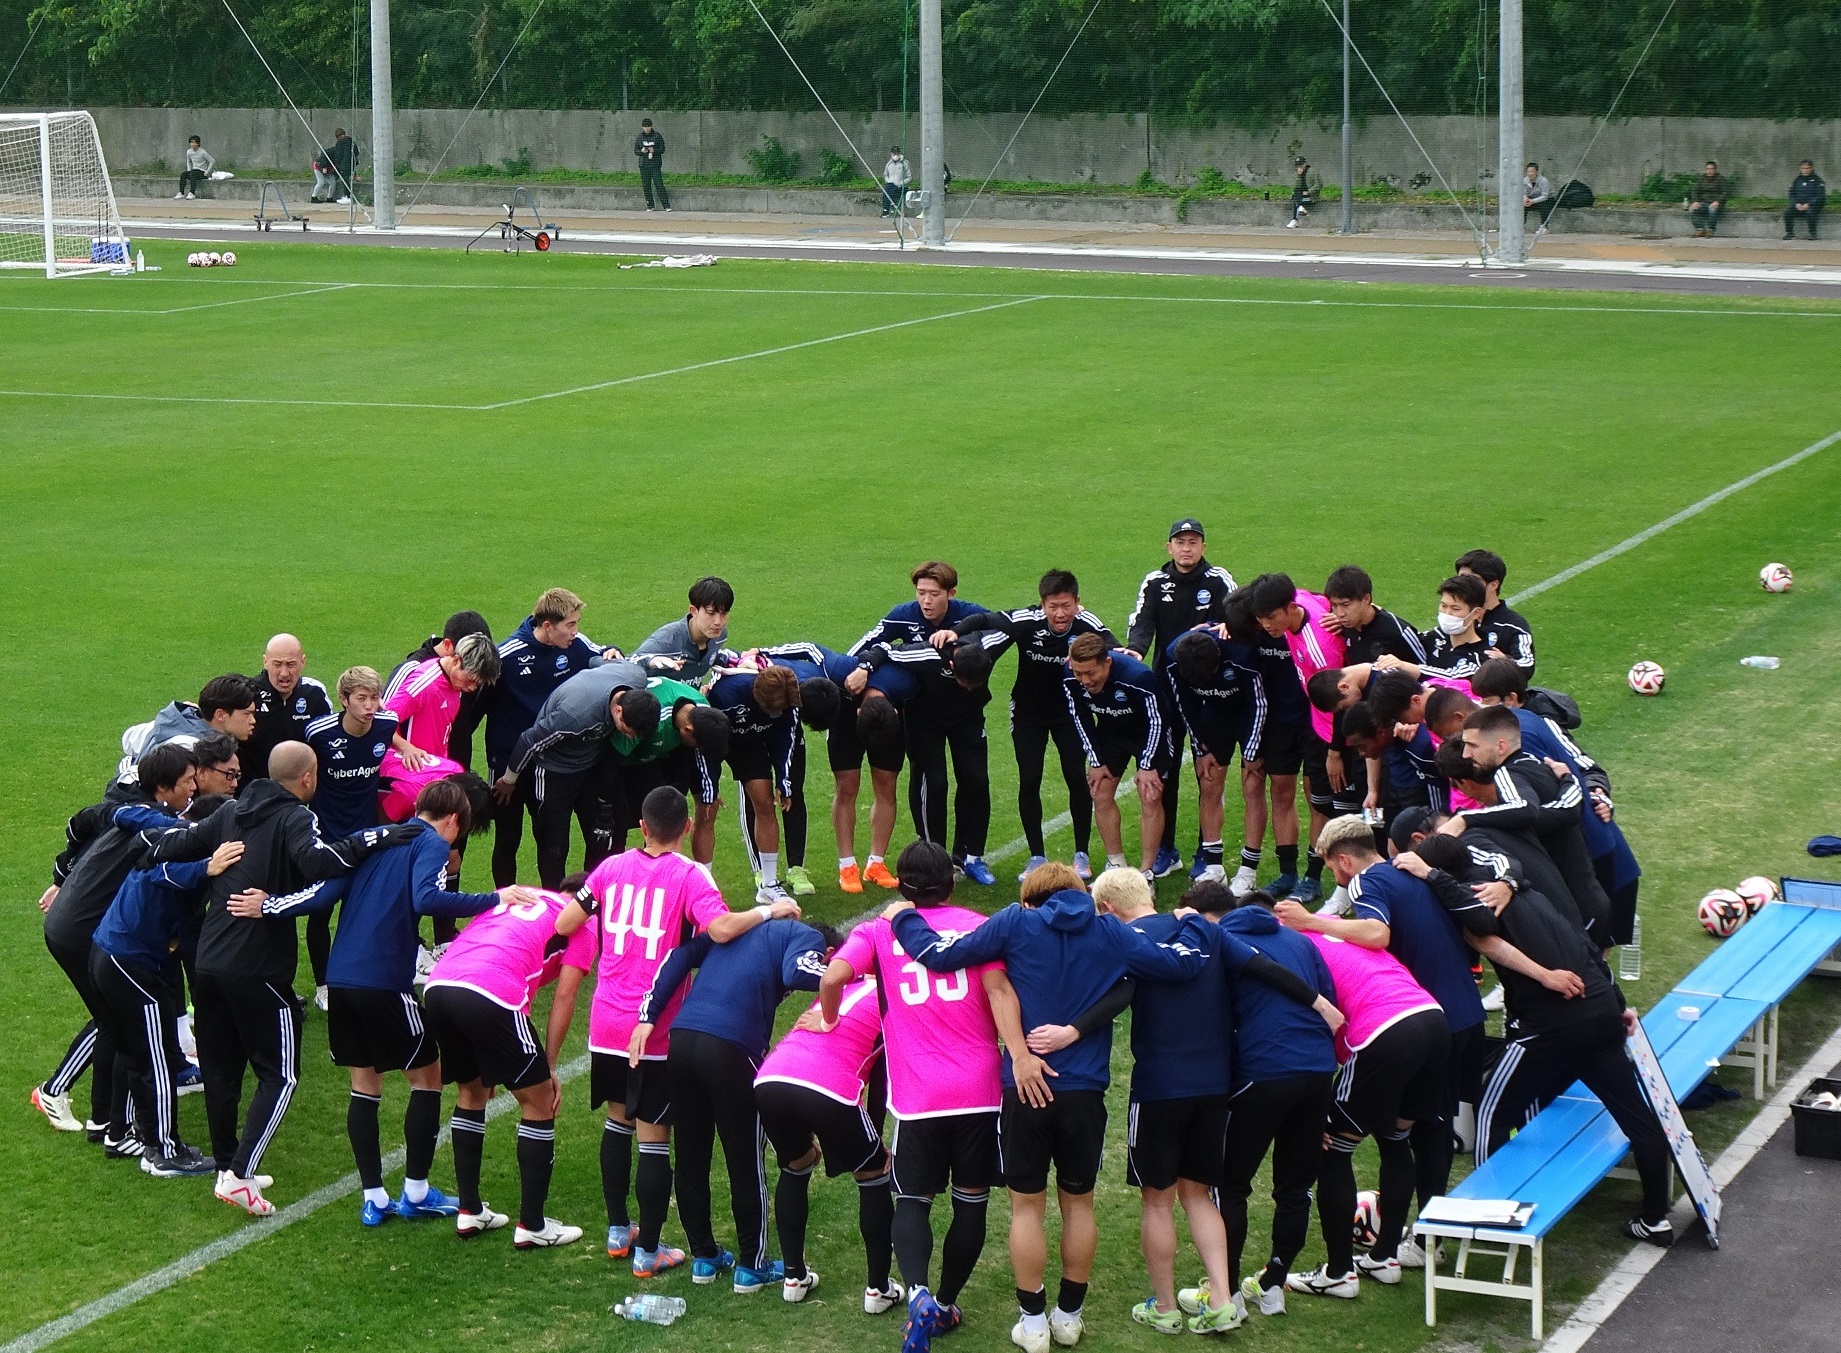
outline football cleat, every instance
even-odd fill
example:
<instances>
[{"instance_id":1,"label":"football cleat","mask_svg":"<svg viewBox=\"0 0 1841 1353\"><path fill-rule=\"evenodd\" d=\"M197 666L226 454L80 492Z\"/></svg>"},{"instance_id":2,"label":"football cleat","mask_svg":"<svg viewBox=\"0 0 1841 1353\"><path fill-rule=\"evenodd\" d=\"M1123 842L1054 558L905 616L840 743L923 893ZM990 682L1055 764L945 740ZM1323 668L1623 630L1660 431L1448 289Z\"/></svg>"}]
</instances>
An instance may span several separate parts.
<instances>
[{"instance_id":1,"label":"football cleat","mask_svg":"<svg viewBox=\"0 0 1841 1353\"><path fill-rule=\"evenodd\" d=\"M1671 1224L1666 1218L1658 1224L1652 1226L1636 1216L1625 1225L1625 1232L1629 1237L1664 1248L1672 1246L1674 1238L1674 1232Z\"/></svg>"},{"instance_id":2,"label":"football cleat","mask_svg":"<svg viewBox=\"0 0 1841 1353\"><path fill-rule=\"evenodd\" d=\"M145 1151L140 1158L140 1171L156 1178L167 1178L210 1175L215 1173L215 1166L195 1148L180 1142L169 1156L153 1150Z\"/></svg>"},{"instance_id":3,"label":"football cleat","mask_svg":"<svg viewBox=\"0 0 1841 1353\"><path fill-rule=\"evenodd\" d=\"M410 1202L406 1192L398 1196L389 1207L394 1214L405 1219L423 1219L455 1217L459 1212L458 1200L431 1186L421 1202Z\"/></svg>"},{"instance_id":4,"label":"football cleat","mask_svg":"<svg viewBox=\"0 0 1841 1353\"><path fill-rule=\"evenodd\" d=\"M1282 872L1274 878L1265 890L1274 900L1280 900L1291 895L1298 886L1299 880L1297 874L1286 872Z\"/></svg>"},{"instance_id":5,"label":"football cleat","mask_svg":"<svg viewBox=\"0 0 1841 1353\"><path fill-rule=\"evenodd\" d=\"M507 1225L509 1218L504 1214L496 1212L482 1202L480 1210L476 1213L460 1211L455 1216L456 1233L459 1238L470 1239L487 1231L499 1229Z\"/></svg>"},{"instance_id":6,"label":"football cleat","mask_svg":"<svg viewBox=\"0 0 1841 1353\"><path fill-rule=\"evenodd\" d=\"M1150 870L1154 878L1161 878L1171 875L1182 867L1183 861L1181 853L1171 848L1159 848Z\"/></svg>"},{"instance_id":7,"label":"football cleat","mask_svg":"<svg viewBox=\"0 0 1841 1353\"><path fill-rule=\"evenodd\" d=\"M1482 996L1481 1001L1482 1008L1487 1012L1494 1011L1501 1011L1505 1009L1505 992L1500 983L1494 988Z\"/></svg>"},{"instance_id":8,"label":"football cleat","mask_svg":"<svg viewBox=\"0 0 1841 1353\"><path fill-rule=\"evenodd\" d=\"M1073 858L1073 867L1077 875L1084 881L1089 881L1094 877L1088 853L1084 851L1077 851Z\"/></svg>"},{"instance_id":9,"label":"football cleat","mask_svg":"<svg viewBox=\"0 0 1841 1353\"><path fill-rule=\"evenodd\" d=\"M1031 871L1048 862L1046 856L1038 855L1032 855L1017 877L1019 882L1023 881Z\"/></svg>"},{"instance_id":10,"label":"football cleat","mask_svg":"<svg viewBox=\"0 0 1841 1353\"><path fill-rule=\"evenodd\" d=\"M908 1318L903 1331L901 1353L930 1353L932 1339L939 1321L941 1309L931 1293L924 1288L916 1288L908 1300Z\"/></svg>"},{"instance_id":11,"label":"football cleat","mask_svg":"<svg viewBox=\"0 0 1841 1353\"><path fill-rule=\"evenodd\" d=\"M884 1313L905 1300L905 1292L900 1282L890 1281L885 1289L866 1287L863 1296L863 1309L865 1314L877 1315Z\"/></svg>"},{"instance_id":12,"label":"football cleat","mask_svg":"<svg viewBox=\"0 0 1841 1353\"><path fill-rule=\"evenodd\" d=\"M733 1290L738 1294L752 1294L773 1283L782 1282L785 1277L783 1261L774 1260L767 1262L758 1268L736 1265L734 1269Z\"/></svg>"},{"instance_id":13,"label":"football cleat","mask_svg":"<svg viewBox=\"0 0 1841 1353\"><path fill-rule=\"evenodd\" d=\"M631 1253L640 1228L636 1225L628 1224L619 1224L608 1227L606 1246L606 1252L610 1258L627 1258Z\"/></svg>"},{"instance_id":14,"label":"football cleat","mask_svg":"<svg viewBox=\"0 0 1841 1353\"><path fill-rule=\"evenodd\" d=\"M681 1266L688 1260L684 1251L661 1244L656 1251L647 1251L634 1246L632 1262L632 1271L635 1278L648 1279Z\"/></svg>"},{"instance_id":15,"label":"football cleat","mask_svg":"<svg viewBox=\"0 0 1841 1353\"><path fill-rule=\"evenodd\" d=\"M105 1137L102 1145L105 1159L134 1159L142 1156L145 1149L144 1144L130 1132L118 1139Z\"/></svg>"},{"instance_id":16,"label":"football cleat","mask_svg":"<svg viewBox=\"0 0 1841 1353\"><path fill-rule=\"evenodd\" d=\"M968 856L961 863L961 867L966 877L972 882L981 886L994 886L997 881L995 874L990 867L982 858Z\"/></svg>"},{"instance_id":17,"label":"football cleat","mask_svg":"<svg viewBox=\"0 0 1841 1353\"><path fill-rule=\"evenodd\" d=\"M715 1258L696 1257L692 1258L692 1282L699 1285L713 1284L721 1273L735 1266L735 1257L731 1251L721 1250Z\"/></svg>"},{"instance_id":18,"label":"football cleat","mask_svg":"<svg viewBox=\"0 0 1841 1353\"><path fill-rule=\"evenodd\" d=\"M393 1205L389 1203L378 1205L367 1198L361 1201L360 1218L361 1225L368 1228L381 1227L394 1213Z\"/></svg>"},{"instance_id":19,"label":"football cleat","mask_svg":"<svg viewBox=\"0 0 1841 1353\"><path fill-rule=\"evenodd\" d=\"M316 1010L325 1014L329 1008L329 990L326 985L322 984L316 987L313 999L313 1005Z\"/></svg>"},{"instance_id":20,"label":"football cleat","mask_svg":"<svg viewBox=\"0 0 1841 1353\"><path fill-rule=\"evenodd\" d=\"M808 1267L804 1278L787 1277L783 1279L782 1296L786 1303L801 1303L808 1294L818 1286L820 1281L818 1273Z\"/></svg>"},{"instance_id":21,"label":"football cleat","mask_svg":"<svg viewBox=\"0 0 1841 1353\"><path fill-rule=\"evenodd\" d=\"M1130 1312L1131 1319L1136 1323L1146 1326L1159 1333L1169 1335L1179 1335L1184 1332L1185 1324L1183 1314L1179 1309L1161 1313L1157 1308L1157 1299L1153 1296L1133 1306Z\"/></svg>"},{"instance_id":22,"label":"football cleat","mask_svg":"<svg viewBox=\"0 0 1841 1353\"><path fill-rule=\"evenodd\" d=\"M1207 859L1202 849L1198 847L1193 856L1189 873L1192 881L1200 881L1203 877L1211 862Z\"/></svg>"},{"instance_id":23,"label":"football cleat","mask_svg":"<svg viewBox=\"0 0 1841 1353\"><path fill-rule=\"evenodd\" d=\"M898 888L899 882L884 861L878 860L868 865L863 874L864 879L868 882L887 889Z\"/></svg>"},{"instance_id":24,"label":"football cleat","mask_svg":"<svg viewBox=\"0 0 1841 1353\"><path fill-rule=\"evenodd\" d=\"M260 1186L252 1179L238 1177L228 1170L218 1171L214 1192L218 1199L232 1206L241 1208L253 1216L269 1216L275 1211L274 1205L263 1196Z\"/></svg>"},{"instance_id":25,"label":"football cleat","mask_svg":"<svg viewBox=\"0 0 1841 1353\"><path fill-rule=\"evenodd\" d=\"M66 1132L82 1132L85 1124L71 1112L69 1095L49 1095L41 1084L30 1092L30 1102L32 1107L44 1115L51 1126L56 1130Z\"/></svg>"},{"instance_id":26,"label":"football cleat","mask_svg":"<svg viewBox=\"0 0 1841 1353\"><path fill-rule=\"evenodd\" d=\"M1321 881L1307 877L1299 882L1292 891L1291 898L1301 905L1309 905L1316 902L1323 896Z\"/></svg>"},{"instance_id":27,"label":"football cleat","mask_svg":"<svg viewBox=\"0 0 1841 1353\"><path fill-rule=\"evenodd\" d=\"M1360 1254L1355 1257L1355 1266L1361 1276L1372 1278L1385 1285L1396 1285L1402 1280L1402 1266L1397 1257L1383 1260L1378 1260L1367 1254Z\"/></svg>"},{"instance_id":28,"label":"football cleat","mask_svg":"<svg viewBox=\"0 0 1841 1353\"><path fill-rule=\"evenodd\" d=\"M1072 1347L1078 1344L1084 1330L1084 1320L1079 1312L1072 1313L1064 1312L1058 1306L1050 1309L1048 1316L1051 1337L1054 1344L1063 1347Z\"/></svg>"},{"instance_id":29,"label":"football cleat","mask_svg":"<svg viewBox=\"0 0 1841 1353\"><path fill-rule=\"evenodd\" d=\"M1267 1316L1286 1314L1285 1286L1264 1287L1255 1276L1243 1280L1240 1296L1245 1307Z\"/></svg>"},{"instance_id":30,"label":"football cleat","mask_svg":"<svg viewBox=\"0 0 1841 1353\"><path fill-rule=\"evenodd\" d=\"M1237 1302L1230 1301L1219 1307L1205 1307L1197 1314L1188 1319L1186 1326L1191 1333L1206 1336L1226 1334L1236 1329L1246 1321L1246 1312Z\"/></svg>"},{"instance_id":31,"label":"football cleat","mask_svg":"<svg viewBox=\"0 0 1841 1353\"><path fill-rule=\"evenodd\" d=\"M1257 888L1257 869L1241 864L1228 884L1231 892L1237 898L1243 898Z\"/></svg>"},{"instance_id":32,"label":"football cleat","mask_svg":"<svg viewBox=\"0 0 1841 1353\"><path fill-rule=\"evenodd\" d=\"M1353 903L1346 889L1339 885L1330 894L1328 898L1319 909L1319 914L1334 917L1348 916L1353 910Z\"/></svg>"},{"instance_id":33,"label":"football cleat","mask_svg":"<svg viewBox=\"0 0 1841 1353\"><path fill-rule=\"evenodd\" d=\"M193 1062L188 1062L174 1079L176 1094L181 1097L203 1091L204 1085L201 1069Z\"/></svg>"},{"instance_id":34,"label":"football cleat","mask_svg":"<svg viewBox=\"0 0 1841 1353\"><path fill-rule=\"evenodd\" d=\"M803 866L789 866L785 871L785 883L793 894L798 897L811 896L817 891L816 886Z\"/></svg>"},{"instance_id":35,"label":"football cleat","mask_svg":"<svg viewBox=\"0 0 1841 1353\"><path fill-rule=\"evenodd\" d=\"M1026 1318L1019 1318L1010 1333L1010 1340L1012 1344L1027 1353L1048 1353L1052 1343L1050 1331L1046 1327L1038 1329L1029 1329Z\"/></svg>"},{"instance_id":36,"label":"football cleat","mask_svg":"<svg viewBox=\"0 0 1841 1353\"><path fill-rule=\"evenodd\" d=\"M1211 1294L1209 1281L1205 1276L1196 1287L1178 1290L1176 1294L1177 1304L1180 1311L1187 1315L1199 1314L1210 1301Z\"/></svg>"},{"instance_id":37,"label":"football cleat","mask_svg":"<svg viewBox=\"0 0 1841 1353\"><path fill-rule=\"evenodd\" d=\"M860 894L863 890L862 876L859 869L856 865L839 868L839 889L846 894Z\"/></svg>"},{"instance_id":38,"label":"football cleat","mask_svg":"<svg viewBox=\"0 0 1841 1353\"><path fill-rule=\"evenodd\" d=\"M107 1124L100 1123L86 1118L82 1125L88 1141L92 1144L101 1144L105 1139L107 1132Z\"/></svg>"},{"instance_id":39,"label":"football cleat","mask_svg":"<svg viewBox=\"0 0 1841 1353\"><path fill-rule=\"evenodd\" d=\"M1419 1243L1409 1237L1402 1240L1397 1252L1397 1257L1402 1269L1423 1269L1426 1265L1426 1253Z\"/></svg>"},{"instance_id":40,"label":"football cleat","mask_svg":"<svg viewBox=\"0 0 1841 1353\"><path fill-rule=\"evenodd\" d=\"M777 881L763 883L756 889L755 900L757 905L771 905L780 901L792 901L792 895L783 884Z\"/></svg>"},{"instance_id":41,"label":"football cleat","mask_svg":"<svg viewBox=\"0 0 1841 1353\"><path fill-rule=\"evenodd\" d=\"M570 1244L579 1240L583 1233L580 1227L565 1224L547 1216L541 1229L531 1230L520 1224L514 1230L514 1247L521 1250L557 1247Z\"/></svg>"},{"instance_id":42,"label":"football cleat","mask_svg":"<svg viewBox=\"0 0 1841 1353\"><path fill-rule=\"evenodd\" d=\"M936 1337L956 1331L963 1323L964 1317L960 1307L956 1304L947 1306L937 1306L933 1332Z\"/></svg>"},{"instance_id":43,"label":"football cleat","mask_svg":"<svg viewBox=\"0 0 1841 1353\"><path fill-rule=\"evenodd\" d=\"M1325 1266L1303 1273L1291 1273L1286 1280L1286 1285L1289 1290L1312 1295L1345 1299L1353 1299L1358 1296L1360 1287L1360 1276L1353 1271L1341 1276L1331 1275Z\"/></svg>"},{"instance_id":44,"label":"football cleat","mask_svg":"<svg viewBox=\"0 0 1841 1353\"><path fill-rule=\"evenodd\" d=\"M1208 864L1204 869L1197 881L1206 882L1222 883L1226 881L1226 873L1223 865L1217 862Z\"/></svg>"}]
</instances>

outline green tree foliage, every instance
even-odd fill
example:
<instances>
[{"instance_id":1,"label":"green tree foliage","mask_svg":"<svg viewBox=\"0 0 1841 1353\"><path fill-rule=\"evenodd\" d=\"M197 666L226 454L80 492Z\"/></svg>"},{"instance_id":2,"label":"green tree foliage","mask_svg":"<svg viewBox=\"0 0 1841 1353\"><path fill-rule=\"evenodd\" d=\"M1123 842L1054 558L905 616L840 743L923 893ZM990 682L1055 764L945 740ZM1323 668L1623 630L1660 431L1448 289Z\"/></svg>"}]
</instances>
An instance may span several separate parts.
<instances>
[{"instance_id":1,"label":"green tree foliage","mask_svg":"<svg viewBox=\"0 0 1841 1353\"><path fill-rule=\"evenodd\" d=\"M811 109L815 101L756 13L756 4L834 108L867 111L902 106L905 34L916 0L519 0L396 0L393 25L397 100L404 106L486 107ZM1099 0L1091 21L1041 105L1042 112L1137 112L1255 126L1334 113L1341 106L1338 29L1324 0ZM0 0L0 69L10 65L34 22L44 21L0 102L86 105L270 106L283 100L222 0ZM1841 0L1677 0L1619 110L1621 115L1841 117ZM1490 112L1494 104L1495 0L1355 0L1354 37L1403 110L1420 114ZM1093 0L945 0L946 71L953 111L1010 112L1028 108L1083 21ZM1604 113L1649 39L1669 0L1526 0L1527 102L1530 113ZM228 0L297 103L337 107L368 102L368 4L341 0ZM1372 84L1358 72L1357 103L1366 114L1386 111ZM913 98L915 52L906 54L908 98Z\"/></svg>"}]
</instances>

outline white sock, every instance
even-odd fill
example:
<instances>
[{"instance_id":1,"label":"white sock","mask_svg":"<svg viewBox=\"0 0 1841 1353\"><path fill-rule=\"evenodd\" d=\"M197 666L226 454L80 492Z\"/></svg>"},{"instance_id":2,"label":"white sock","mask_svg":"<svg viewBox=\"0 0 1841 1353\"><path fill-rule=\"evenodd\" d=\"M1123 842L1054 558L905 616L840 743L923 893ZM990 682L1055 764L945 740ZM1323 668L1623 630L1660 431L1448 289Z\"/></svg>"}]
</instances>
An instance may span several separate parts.
<instances>
[{"instance_id":1,"label":"white sock","mask_svg":"<svg viewBox=\"0 0 1841 1353\"><path fill-rule=\"evenodd\" d=\"M426 1179L413 1180L406 1177L404 1181L404 1195L413 1203L420 1203L427 1197L429 1190L429 1185Z\"/></svg>"},{"instance_id":2,"label":"white sock","mask_svg":"<svg viewBox=\"0 0 1841 1353\"><path fill-rule=\"evenodd\" d=\"M368 1188L363 1191L364 1200L380 1207L384 1207L389 1204L390 1198L386 1189L380 1187L376 1188Z\"/></svg>"},{"instance_id":3,"label":"white sock","mask_svg":"<svg viewBox=\"0 0 1841 1353\"><path fill-rule=\"evenodd\" d=\"M963 858L963 863L969 864L969 863L981 861L981 855L972 854L968 854Z\"/></svg>"},{"instance_id":4,"label":"white sock","mask_svg":"<svg viewBox=\"0 0 1841 1353\"><path fill-rule=\"evenodd\" d=\"M867 866L870 867L885 861L885 856L880 854L872 854L867 857Z\"/></svg>"},{"instance_id":5,"label":"white sock","mask_svg":"<svg viewBox=\"0 0 1841 1353\"><path fill-rule=\"evenodd\" d=\"M761 873L763 885L771 884L777 881L778 859L778 852L761 852L758 857L761 865Z\"/></svg>"},{"instance_id":6,"label":"white sock","mask_svg":"<svg viewBox=\"0 0 1841 1353\"><path fill-rule=\"evenodd\" d=\"M838 862L840 871L856 867L857 861L854 855L848 856L840 856Z\"/></svg>"},{"instance_id":7,"label":"white sock","mask_svg":"<svg viewBox=\"0 0 1841 1353\"><path fill-rule=\"evenodd\" d=\"M1046 1313L1035 1314L1023 1313L1021 1317L1021 1322L1026 1332L1033 1333L1048 1333L1048 1323Z\"/></svg>"},{"instance_id":8,"label":"white sock","mask_svg":"<svg viewBox=\"0 0 1841 1353\"><path fill-rule=\"evenodd\" d=\"M1128 863L1126 857L1122 854L1109 854L1107 857L1107 865L1109 868L1116 867L1128 867Z\"/></svg>"}]
</instances>

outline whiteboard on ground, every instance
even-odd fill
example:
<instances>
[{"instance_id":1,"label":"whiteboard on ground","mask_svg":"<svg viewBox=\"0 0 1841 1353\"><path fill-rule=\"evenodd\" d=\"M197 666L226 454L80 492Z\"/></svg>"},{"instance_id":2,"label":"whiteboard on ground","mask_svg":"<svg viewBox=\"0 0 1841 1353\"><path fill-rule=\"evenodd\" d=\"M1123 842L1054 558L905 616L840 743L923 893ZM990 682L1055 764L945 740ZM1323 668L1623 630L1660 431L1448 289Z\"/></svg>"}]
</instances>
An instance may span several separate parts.
<instances>
[{"instance_id":1,"label":"whiteboard on ground","mask_svg":"<svg viewBox=\"0 0 1841 1353\"><path fill-rule=\"evenodd\" d=\"M1646 1032L1639 1020L1633 1034L1627 1038L1627 1048L1644 1092L1661 1123L1675 1163L1703 1223L1708 1245L1716 1250L1719 1246L1718 1229L1721 1201L1719 1192L1663 1072Z\"/></svg>"}]
</instances>

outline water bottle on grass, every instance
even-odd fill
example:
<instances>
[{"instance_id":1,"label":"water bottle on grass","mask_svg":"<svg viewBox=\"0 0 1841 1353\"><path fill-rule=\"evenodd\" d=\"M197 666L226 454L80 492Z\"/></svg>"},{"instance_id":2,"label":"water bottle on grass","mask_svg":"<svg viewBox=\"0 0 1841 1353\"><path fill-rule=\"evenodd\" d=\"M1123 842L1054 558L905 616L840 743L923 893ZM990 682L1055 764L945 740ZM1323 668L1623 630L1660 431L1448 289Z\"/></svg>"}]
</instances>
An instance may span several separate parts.
<instances>
[{"instance_id":1,"label":"water bottle on grass","mask_svg":"<svg viewBox=\"0 0 1841 1353\"><path fill-rule=\"evenodd\" d=\"M614 1305L610 1311L630 1320L668 1327L688 1310L684 1299L647 1293L633 1295Z\"/></svg>"},{"instance_id":2,"label":"water bottle on grass","mask_svg":"<svg viewBox=\"0 0 1841 1353\"><path fill-rule=\"evenodd\" d=\"M1775 670L1780 667L1780 660L1774 656L1766 656L1754 655L1741 658L1741 665L1756 669Z\"/></svg>"}]
</instances>

